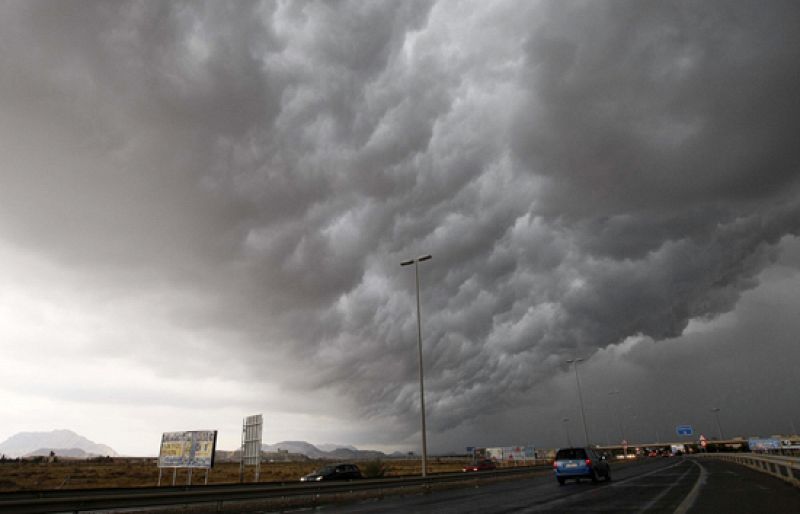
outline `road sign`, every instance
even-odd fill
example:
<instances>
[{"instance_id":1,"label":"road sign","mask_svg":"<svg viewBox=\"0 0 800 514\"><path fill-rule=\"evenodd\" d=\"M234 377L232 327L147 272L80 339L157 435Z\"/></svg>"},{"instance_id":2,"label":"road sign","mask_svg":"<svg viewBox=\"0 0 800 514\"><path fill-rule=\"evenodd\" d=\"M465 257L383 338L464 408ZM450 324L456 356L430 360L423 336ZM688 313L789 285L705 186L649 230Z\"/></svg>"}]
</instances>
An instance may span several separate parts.
<instances>
[{"instance_id":1,"label":"road sign","mask_svg":"<svg viewBox=\"0 0 800 514\"><path fill-rule=\"evenodd\" d=\"M676 427L676 431L677 435L682 436L692 436L693 434L693 430L692 426L688 425L681 425Z\"/></svg>"}]
</instances>

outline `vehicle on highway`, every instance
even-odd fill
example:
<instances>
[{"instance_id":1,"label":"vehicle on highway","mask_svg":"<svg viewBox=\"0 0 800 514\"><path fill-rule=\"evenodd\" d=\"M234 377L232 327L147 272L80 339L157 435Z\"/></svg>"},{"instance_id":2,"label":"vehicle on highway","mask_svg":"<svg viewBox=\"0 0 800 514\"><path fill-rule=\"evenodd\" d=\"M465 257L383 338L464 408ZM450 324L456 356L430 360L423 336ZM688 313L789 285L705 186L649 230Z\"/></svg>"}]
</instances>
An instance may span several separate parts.
<instances>
[{"instance_id":1,"label":"vehicle on highway","mask_svg":"<svg viewBox=\"0 0 800 514\"><path fill-rule=\"evenodd\" d=\"M360 470L356 465L344 463L322 467L300 478L300 482L339 480L344 480L361 479L363 476Z\"/></svg>"},{"instance_id":2,"label":"vehicle on highway","mask_svg":"<svg viewBox=\"0 0 800 514\"><path fill-rule=\"evenodd\" d=\"M610 466L605 456L600 455L590 448L563 448L558 450L553 465L555 475L559 484L563 485L567 479L575 479L578 483L581 478L588 478L596 483L601 476L607 481L611 481L611 473Z\"/></svg>"},{"instance_id":3,"label":"vehicle on highway","mask_svg":"<svg viewBox=\"0 0 800 514\"><path fill-rule=\"evenodd\" d=\"M477 471L492 470L496 470L496 465L492 460L488 459L484 459L475 462L464 467L463 470L465 472Z\"/></svg>"}]
</instances>

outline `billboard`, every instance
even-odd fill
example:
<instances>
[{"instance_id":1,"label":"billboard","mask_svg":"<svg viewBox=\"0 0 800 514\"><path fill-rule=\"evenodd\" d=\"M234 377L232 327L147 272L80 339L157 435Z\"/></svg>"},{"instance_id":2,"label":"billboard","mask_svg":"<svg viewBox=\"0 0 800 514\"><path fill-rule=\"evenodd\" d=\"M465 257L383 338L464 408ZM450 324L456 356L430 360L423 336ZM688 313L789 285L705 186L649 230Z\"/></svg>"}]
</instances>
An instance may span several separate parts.
<instances>
[{"instance_id":1,"label":"billboard","mask_svg":"<svg viewBox=\"0 0 800 514\"><path fill-rule=\"evenodd\" d=\"M751 438L748 440L748 444L750 451L761 451L778 450L782 449L782 445L780 439L766 438Z\"/></svg>"},{"instance_id":2,"label":"billboard","mask_svg":"<svg viewBox=\"0 0 800 514\"><path fill-rule=\"evenodd\" d=\"M485 448L483 453L484 453L485 458L490 459L496 461L503 461L503 448L499 447L494 448Z\"/></svg>"},{"instance_id":3,"label":"billboard","mask_svg":"<svg viewBox=\"0 0 800 514\"><path fill-rule=\"evenodd\" d=\"M172 432L163 433L161 443L158 462L158 467L187 468L212 468L214 464L214 457L217 435L217 430L206 430L204 431L194 431Z\"/></svg>"},{"instance_id":4,"label":"billboard","mask_svg":"<svg viewBox=\"0 0 800 514\"><path fill-rule=\"evenodd\" d=\"M502 447L488 448L484 449L485 457L499 462L504 461L520 461L535 460L535 447L531 446L517 446L515 447Z\"/></svg>"},{"instance_id":5,"label":"billboard","mask_svg":"<svg viewBox=\"0 0 800 514\"><path fill-rule=\"evenodd\" d=\"M529 453L527 447L511 447L507 448L504 448L504 460L526 460L533 457L533 450L531 447Z\"/></svg>"}]
</instances>

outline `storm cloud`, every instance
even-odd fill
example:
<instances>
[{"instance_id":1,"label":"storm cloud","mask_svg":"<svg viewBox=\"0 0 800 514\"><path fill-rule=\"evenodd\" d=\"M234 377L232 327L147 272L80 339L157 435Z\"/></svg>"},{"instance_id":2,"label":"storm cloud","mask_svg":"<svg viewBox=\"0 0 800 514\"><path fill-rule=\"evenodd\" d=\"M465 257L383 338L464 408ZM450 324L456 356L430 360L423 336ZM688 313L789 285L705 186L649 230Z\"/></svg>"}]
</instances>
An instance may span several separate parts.
<instances>
[{"instance_id":1,"label":"storm cloud","mask_svg":"<svg viewBox=\"0 0 800 514\"><path fill-rule=\"evenodd\" d=\"M382 428L362 440L382 444L412 441L418 426L415 277L400 261L430 252L434 259L419 265L429 427L436 435L476 427L520 404L533 407L542 388L558 388L570 357L604 359L635 338L645 364L647 348L673 344L694 323L709 323L735 310L743 295L755 289L800 231L799 103L800 7L794 2L463 2L153 2L4 2L0 19L0 242L69 271L71 286L111 305L141 300L187 337L165 343L156 326L91 337L87 351L134 362L158 374L195 375L276 385L271 395L292 397L279 408L355 417Z\"/></svg>"}]
</instances>

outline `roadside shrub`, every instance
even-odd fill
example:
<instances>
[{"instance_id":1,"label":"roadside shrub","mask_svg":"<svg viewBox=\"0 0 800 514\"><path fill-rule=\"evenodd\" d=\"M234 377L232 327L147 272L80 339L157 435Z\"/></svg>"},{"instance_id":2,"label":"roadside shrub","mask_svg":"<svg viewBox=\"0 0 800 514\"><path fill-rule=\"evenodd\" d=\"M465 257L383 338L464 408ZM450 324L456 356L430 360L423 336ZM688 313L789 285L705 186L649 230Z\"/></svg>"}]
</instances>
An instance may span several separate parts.
<instances>
[{"instance_id":1,"label":"roadside shrub","mask_svg":"<svg viewBox=\"0 0 800 514\"><path fill-rule=\"evenodd\" d=\"M379 458L371 461L366 462L361 468L361 470L365 478L380 478L384 477L388 469Z\"/></svg>"}]
</instances>

